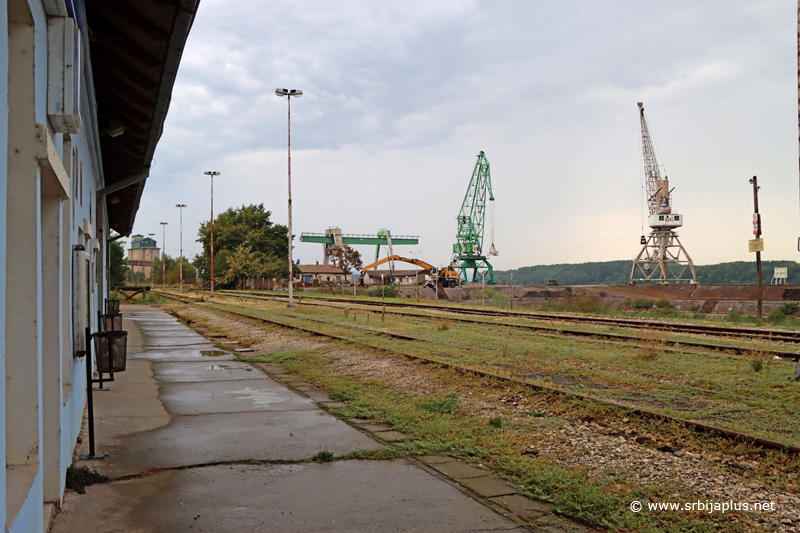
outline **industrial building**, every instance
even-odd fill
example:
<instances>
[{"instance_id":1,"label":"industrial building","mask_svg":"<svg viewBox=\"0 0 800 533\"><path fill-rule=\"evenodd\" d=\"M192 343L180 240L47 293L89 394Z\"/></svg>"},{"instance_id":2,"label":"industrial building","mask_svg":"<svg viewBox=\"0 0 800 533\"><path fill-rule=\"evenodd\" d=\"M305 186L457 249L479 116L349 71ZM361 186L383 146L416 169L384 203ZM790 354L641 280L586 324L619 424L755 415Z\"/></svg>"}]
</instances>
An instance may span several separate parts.
<instances>
[{"instance_id":1,"label":"industrial building","mask_svg":"<svg viewBox=\"0 0 800 533\"><path fill-rule=\"evenodd\" d=\"M149 279L152 272L154 260L160 256L160 250L157 245L157 243L153 238L140 235L131 235L131 245L127 252L127 265L132 276L136 280L145 279Z\"/></svg>"},{"instance_id":2,"label":"industrial building","mask_svg":"<svg viewBox=\"0 0 800 533\"><path fill-rule=\"evenodd\" d=\"M2 414L0 449L7 462L0 481L0 518L9 532L43 532L52 509L62 503L66 474L76 444L86 401L85 326L96 332L96 318L108 294L109 240L130 235L156 145L160 138L181 54L200 0L1 0L0 25L6 36L0 47L0 91L8 97L0 112L0 158L4 162L0 180L0 276L5 296L0 305L0 410Z\"/></svg>"}]
</instances>

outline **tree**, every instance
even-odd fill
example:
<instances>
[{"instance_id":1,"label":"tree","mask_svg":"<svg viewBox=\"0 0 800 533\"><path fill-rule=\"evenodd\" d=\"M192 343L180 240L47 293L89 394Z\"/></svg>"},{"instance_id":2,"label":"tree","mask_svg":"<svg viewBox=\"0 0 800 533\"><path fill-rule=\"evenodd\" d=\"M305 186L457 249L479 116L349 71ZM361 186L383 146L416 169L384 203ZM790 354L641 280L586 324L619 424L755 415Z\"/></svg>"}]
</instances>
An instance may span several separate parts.
<instances>
[{"instance_id":1,"label":"tree","mask_svg":"<svg viewBox=\"0 0 800 533\"><path fill-rule=\"evenodd\" d=\"M116 286L125 284L125 278L128 268L126 263L123 245L120 241L112 241L108 244L110 245L109 254L110 260L109 264L110 284Z\"/></svg>"},{"instance_id":2,"label":"tree","mask_svg":"<svg viewBox=\"0 0 800 533\"><path fill-rule=\"evenodd\" d=\"M288 277L288 256L287 227L270 221L271 212L266 210L263 204L251 205L238 208L229 208L214 219L214 264L215 280L224 285L232 285L236 280L249 277ZM210 224L205 222L200 225L197 242L203 245L203 254L195 256L193 263L197 269L198 276L206 283L210 281Z\"/></svg>"},{"instance_id":3,"label":"tree","mask_svg":"<svg viewBox=\"0 0 800 533\"><path fill-rule=\"evenodd\" d=\"M334 266L339 267L344 273L348 274L353 271L361 271L363 264L360 252L355 250L347 244L343 244L341 248L333 250L330 255Z\"/></svg>"}]
</instances>

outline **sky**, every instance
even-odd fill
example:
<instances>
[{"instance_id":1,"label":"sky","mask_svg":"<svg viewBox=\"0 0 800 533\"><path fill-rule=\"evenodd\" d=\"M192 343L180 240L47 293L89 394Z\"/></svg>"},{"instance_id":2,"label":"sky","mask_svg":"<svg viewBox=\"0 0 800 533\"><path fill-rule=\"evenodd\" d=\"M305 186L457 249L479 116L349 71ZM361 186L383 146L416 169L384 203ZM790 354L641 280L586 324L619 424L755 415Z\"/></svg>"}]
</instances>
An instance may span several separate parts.
<instances>
[{"instance_id":1,"label":"sky","mask_svg":"<svg viewBox=\"0 0 800 533\"><path fill-rule=\"evenodd\" d=\"M210 217L210 180L203 171L221 172L214 182L214 212L262 202L276 223L287 223L287 99L275 96L275 88L301 89L305 96L291 101L293 234L339 227L345 233L372 234L385 227L395 235L418 235L420 244L394 250L439 266L449 263L459 211L479 152L484 151L490 163L494 200L488 207L484 251L493 241L500 254L491 261L500 270L532 265L633 259L640 250L639 238L647 229L638 103L643 101L651 135L673 190L673 210L685 218L679 237L696 265L754 259L746 244L752 237L753 191L748 179L757 174L766 260L797 260L800 231L796 73L796 2L785 0L714 0L673 2L545 0L509 1L456 0L385 2L307 0L300 2L202 0L184 52L164 129L136 219L134 233L153 234L162 247L162 222L166 222L166 254L179 255L179 203L183 204L183 254L199 254L198 226ZM322 245L296 242L294 256L303 263L322 262ZM366 246L357 248L369 259L376 250Z\"/></svg>"}]
</instances>

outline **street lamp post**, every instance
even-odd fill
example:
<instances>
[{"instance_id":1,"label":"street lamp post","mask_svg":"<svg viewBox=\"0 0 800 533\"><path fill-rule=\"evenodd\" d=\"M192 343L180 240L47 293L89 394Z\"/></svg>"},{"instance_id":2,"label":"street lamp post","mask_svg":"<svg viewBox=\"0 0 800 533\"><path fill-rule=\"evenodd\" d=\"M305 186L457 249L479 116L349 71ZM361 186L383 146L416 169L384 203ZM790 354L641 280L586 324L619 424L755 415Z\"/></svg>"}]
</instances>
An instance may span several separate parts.
<instances>
[{"instance_id":1,"label":"street lamp post","mask_svg":"<svg viewBox=\"0 0 800 533\"><path fill-rule=\"evenodd\" d=\"M288 243L289 247L288 251L289 261L289 292L288 307L294 307L293 294L293 271L292 228L292 210L291 187L291 152L290 119L290 107L291 97L299 98L303 95L303 91L294 89L290 90L279 88L275 92L276 96L282 97L286 96L288 105L287 112L287 127L288 149Z\"/></svg>"},{"instance_id":2,"label":"street lamp post","mask_svg":"<svg viewBox=\"0 0 800 533\"><path fill-rule=\"evenodd\" d=\"M416 297L416 301L419 302L419 295L418 272L418 265L419 264L415 263L415 281ZM417 260L418 262L418 255L422 252L420 251L415 252L413 251L408 252L411 253L414 257L416 262Z\"/></svg>"},{"instance_id":3,"label":"street lamp post","mask_svg":"<svg viewBox=\"0 0 800 533\"><path fill-rule=\"evenodd\" d=\"M166 273L165 265L166 261L165 260L166 253L165 240L165 229L169 222L159 222L162 226L162 247L163 253L161 254L162 264L162 280L163 290L167 289L166 288L166 282L165 271Z\"/></svg>"},{"instance_id":4,"label":"street lamp post","mask_svg":"<svg viewBox=\"0 0 800 533\"><path fill-rule=\"evenodd\" d=\"M179 208L180 214L180 252L179 267L180 285L179 292L182 293L183 291L183 284L182 261L183 257L182 254L182 209L188 206L185 204L176 204L176 207Z\"/></svg>"},{"instance_id":5,"label":"street lamp post","mask_svg":"<svg viewBox=\"0 0 800 533\"><path fill-rule=\"evenodd\" d=\"M214 176L220 175L220 173L216 171L207 171L203 173L211 177L211 219L210 228L211 234L210 245L211 275L211 296L213 299L214 293L214 229L213 206L213 182Z\"/></svg>"},{"instance_id":6,"label":"street lamp post","mask_svg":"<svg viewBox=\"0 0 800 533\"><path fill-rule=\"evenodd\" d=\"M151 265L151 269L150 273L151 281L151 292L153 288L154 278L153 280L154 270L152 263ZM156 234L154 233L148 233L148 236L152 239ZM154 256L152 259L154 260Z\"/></svg>"}]
</instances>

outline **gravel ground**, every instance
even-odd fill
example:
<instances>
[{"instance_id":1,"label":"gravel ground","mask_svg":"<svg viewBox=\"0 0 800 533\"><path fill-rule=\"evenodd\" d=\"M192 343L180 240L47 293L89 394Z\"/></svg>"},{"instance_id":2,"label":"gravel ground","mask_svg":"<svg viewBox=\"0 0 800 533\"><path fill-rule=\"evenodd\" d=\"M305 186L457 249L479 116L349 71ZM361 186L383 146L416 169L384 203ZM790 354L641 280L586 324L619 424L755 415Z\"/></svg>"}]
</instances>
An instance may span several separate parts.
<instances>
[{"instance_id":1,"label":"gravel ground","mask_svg":"<svg viewBox=\"0 0 800 533\"><path fill-rule=\"evenodd\" d=\"M639 483L645 485L668 481L677 482L698 492L708 500L719 502L775 502L775 512L761 512L757 525L763 530L800 533L800 498L797 494L773 490L750 478L749 474L758 464L677 449L671 451L654 435L641 435L626 427L624 418L621 425L610 426L573 420L566 416L548 412L546 405L532 404L526 395L512 394L498 395L495 388L486 387L488 391L461 394L462 406L470 415L488 419L497 416L512 418L534 411L541 415L529 436L531 444L523 453L544 456L567 466L586 468L590 476L603 476L614 470L627 472ZM391 386L406 389L421 394L431 394L448 388L433 369L403 359L356 349L327 353L340 368L338 373L358 375L366 379L379 379ZM181 308L180 313L197 323L204 322L212 328L224 330L231 338L247 339L256 354L322 347L331 343L301 335L286 334L275 327L247 324L198 308Z\"/></svg>"}]
</instances>

